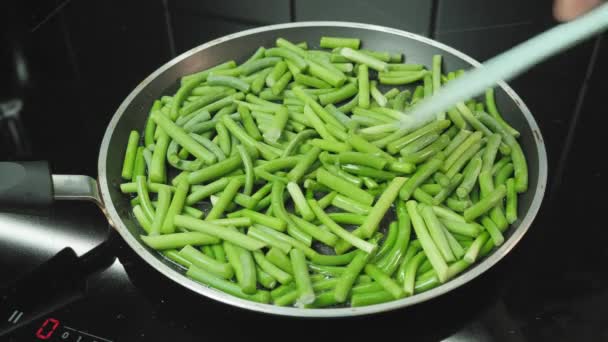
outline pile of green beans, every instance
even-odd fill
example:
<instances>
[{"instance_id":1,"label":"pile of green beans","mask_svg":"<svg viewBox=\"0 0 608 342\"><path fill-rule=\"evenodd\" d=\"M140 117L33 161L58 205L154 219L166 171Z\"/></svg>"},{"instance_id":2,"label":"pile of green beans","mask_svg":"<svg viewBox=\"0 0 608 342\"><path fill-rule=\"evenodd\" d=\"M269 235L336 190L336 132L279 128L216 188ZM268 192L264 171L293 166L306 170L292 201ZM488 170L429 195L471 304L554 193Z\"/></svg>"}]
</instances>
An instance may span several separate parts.
<instances>
[{"instance_id":1,"label":"pile of green beans","mask_svg":"<svg viewBox=\"0 0 608 342\"><path fill-rule=\"evenodd\" d=\"M436 116L437 120L411 132L400 127L399 122L407 119L409 107L460 75L462 70L442 74L442 57L434 56L429 70L422 64L404 63L402 54L362 49L358 38L321 37L321 50L309 50L306 42L295 44L279 37L274 47L260 47L242 64L230 61L182 78L178 92L154 101L142 136L134 129L129 137L123 164L121 191L131 196L133 216L142 228L141 241L184 268L187 276L208 286L247 300L284 306L310 307L363 306L394 300L426 291L452 279L502 243L508 226L517 220L517 195L527 190L527 164L517 138L519 133L503 119L497 108L492 88L486 92L485 101L472 99Z\"/></svg>"}]
</instances>

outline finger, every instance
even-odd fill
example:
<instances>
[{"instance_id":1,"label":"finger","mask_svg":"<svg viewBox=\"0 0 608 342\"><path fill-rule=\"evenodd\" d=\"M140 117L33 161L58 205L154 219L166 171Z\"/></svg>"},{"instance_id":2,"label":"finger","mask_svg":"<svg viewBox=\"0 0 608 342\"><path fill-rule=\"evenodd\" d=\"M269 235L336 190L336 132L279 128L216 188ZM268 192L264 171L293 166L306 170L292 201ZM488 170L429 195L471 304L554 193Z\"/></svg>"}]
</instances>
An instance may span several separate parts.
<instances>
[{"instance_id":1,"label":"finger","mask_svg":"<svg viewBox=\"0 0 608 342\"><path fill-rule=\"evenodd\" d=\"M555 18L560 21L566 21L571 20L583 14L591 9L596 6L600 4L600 0L555 0L553 9Z\"/></svg>"}]
</instances>

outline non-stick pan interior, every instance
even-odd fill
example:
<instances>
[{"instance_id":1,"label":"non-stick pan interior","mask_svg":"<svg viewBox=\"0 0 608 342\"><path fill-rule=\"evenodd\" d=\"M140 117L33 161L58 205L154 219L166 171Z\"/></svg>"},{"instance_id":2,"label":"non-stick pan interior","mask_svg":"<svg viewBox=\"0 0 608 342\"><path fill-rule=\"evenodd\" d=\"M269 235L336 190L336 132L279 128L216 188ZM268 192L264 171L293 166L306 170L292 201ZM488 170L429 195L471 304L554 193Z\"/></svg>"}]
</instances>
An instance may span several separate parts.
<instances>
[{"instance_id":1,"label":"non-stick pan interior","mask_svg":"<svg viewBox=\"0 0 608 342\"><path fill-rule=\"evenodd\" d=\"M176 89L181 76L199 71L231 59L241 63L260 46L271 47L279 36L294 42L306 41L312 47L317 47L321 36L340 36L361 38L365 48L403 53L407 62L425 64L428 68L434 54L442 54L444 59L444 70L469 69L474 61L455 50L447 51L429 39L401 31L359 24L331 23L298 23L281 25L253 30L251 34L238 34L230 35L209 43L204 48L198 47L183 54L159 69L145 80L131 93L118 110L107 131L101 149L99 174L102 193L110 214L115 210L117 217L112 219L115 226L124 237L133 236L138 242L141 231L131 216L131 207L128 198L120 192L122 159L130 131L134 129L142 131L153 101L163 95L173 95ZM546 160L542 138L531 116L523 114L528 111L525 106L509 87L496 90L497 104L505 119L521 133L519 140L529 163L529 191L519 198L519 220L508 230L507 239L515 234L514 240L519 239L530 223L540 204L539 191L544 192L546 177ZM178 267L167 261L154 251L138 246L135 250L149 262L153 257L178 270ZM506 254L515 242L508 242L502 254ZM480 263L466 272L461 277L484 264ZM127 237L127 241L135 242ZM519 235L514 232L522 231Z\"/></svg>"}]
</instances>

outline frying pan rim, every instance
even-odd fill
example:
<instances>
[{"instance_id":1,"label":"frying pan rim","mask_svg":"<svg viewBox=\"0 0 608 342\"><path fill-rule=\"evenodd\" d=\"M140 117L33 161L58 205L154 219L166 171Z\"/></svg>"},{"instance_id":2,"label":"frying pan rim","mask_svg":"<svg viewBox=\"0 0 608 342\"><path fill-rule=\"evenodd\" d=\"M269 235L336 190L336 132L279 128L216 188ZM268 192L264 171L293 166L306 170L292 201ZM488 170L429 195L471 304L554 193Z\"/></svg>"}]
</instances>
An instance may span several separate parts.
<instances>
[{"instance_id":1,"label":"frying pan rim","mask_svg":"<svg viewBox=\"0 0 608 342\"><path fill-rule=\"evenodd\" d=\"M428 38L406 31L377 25L338 21L308 21L270 25L246 30L224 36L195 47L179 55L157 69L142 81L123 101L114 114L107 128L102 141L98 163L99 188L109 221L132 249L152 267L177 283L203 296L228 304L245 309L277 315L300 317L343 317L373 314L405 307L426 301L455 289L476 278L493 266L507 254L518 243L529 228L538 212L546 189L547 177L547 155L541 132L530 111L515 91L504 82L497 83L521 111L532 131L538 154L538 181L535 189L527 189L536 192L526 215L501 247L459 276L431 290L409 297L385 303L361 307L345 308L308 309L289 307L281 307L270 304L261 304L236 297L203 285L188 278L176 269L164 263L148 249L144 247L126 227L111 200L106 167L109 145L115 128L133 99L152 81L170 67L205 49L233 39L268 31L293 28L327 26L363 29L401 36L427 44L447 52L476 67L481 65L478 61L458 50Z\"/></svg>"}]
</instances>

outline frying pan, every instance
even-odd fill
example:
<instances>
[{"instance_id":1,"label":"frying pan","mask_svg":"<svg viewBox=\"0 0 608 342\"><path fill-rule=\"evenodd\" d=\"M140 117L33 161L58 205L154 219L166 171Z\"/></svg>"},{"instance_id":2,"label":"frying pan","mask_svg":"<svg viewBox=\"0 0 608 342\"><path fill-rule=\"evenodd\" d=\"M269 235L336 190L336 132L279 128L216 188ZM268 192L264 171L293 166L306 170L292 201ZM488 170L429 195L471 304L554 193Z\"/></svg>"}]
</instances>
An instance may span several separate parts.
<instances>
[{"instance_id":1,"label":"frying pan","mask_svg":"<svg viewBox=\"0 0 608 342\"><path fill-rule=\"evenodd\" d=\"M65 175L51 175L45 164L1 163L0 201L6 203L10 201L14 204L48 204L52 199L85 200L93 201L102 209L110 224L139 256L162 275L203 296L245 309L278 315L308 317L340 317L370 314L406 307L444 294L472 280L493 266L512 249L528 230L541 204L547 182L547 159L543 139L538 126L530 112L518 95L506 83L500 83L496 92L498 105L507 121L521 133L519 140L526 156L529 168L529 190L519 197L519 218L506 233L506 240L500 248L456 278L429 291L406 298L386 303L355 308L304 309L257 303L238 298L198 283L186 277L183 270L143 244L139 236L142 231L132 216L129 199L120 192L122 160L129 133L133 129L143 130L152 102L163 95L172 94L176 91L181 77L207 68L231 59L241 62L260 46L273 46L276 38L282 37L295 42L304 41L315 44L321 36L349 36L361 38L366 48L404 53L408 63L429 64L434 54L443 54L445 69L450 70L479 66L478 62L461 52L420 35L381 26L343 22L300 22L260 27L225 36L191 49L162 66L145 79L129 94L116 111L107 128L100 149L97 180L87 176Z\"/></svg>"}]
</instances>

